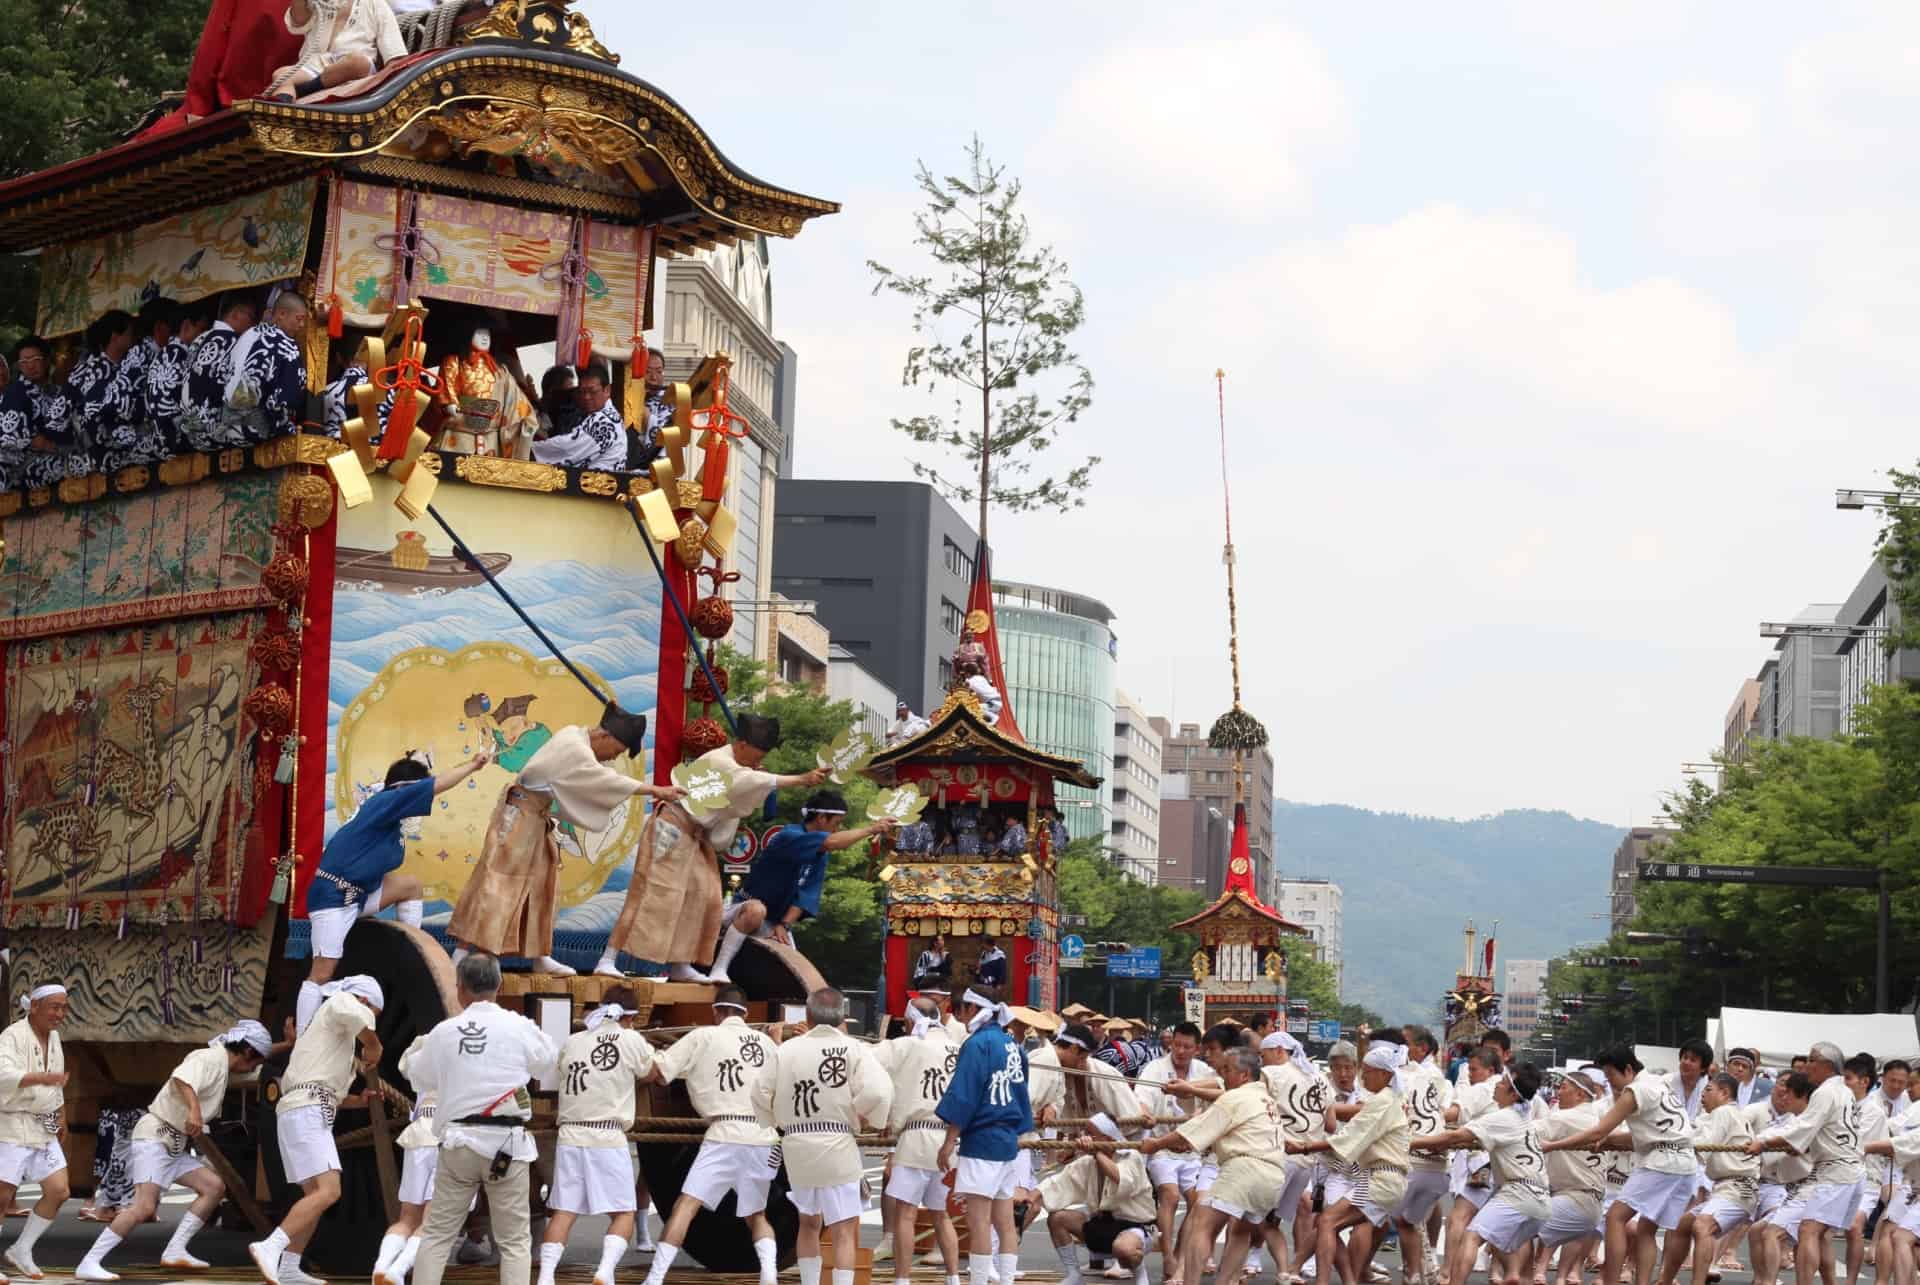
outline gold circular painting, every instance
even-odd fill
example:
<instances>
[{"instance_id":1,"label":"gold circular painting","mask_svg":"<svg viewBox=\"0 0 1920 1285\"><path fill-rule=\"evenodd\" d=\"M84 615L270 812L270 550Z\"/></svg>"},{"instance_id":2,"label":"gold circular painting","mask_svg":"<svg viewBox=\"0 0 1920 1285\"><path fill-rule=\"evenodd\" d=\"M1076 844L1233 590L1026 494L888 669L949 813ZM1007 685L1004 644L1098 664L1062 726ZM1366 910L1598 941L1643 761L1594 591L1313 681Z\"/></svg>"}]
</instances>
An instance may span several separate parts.
<instances>
[{"instance_id":1,"label":"gold circular painting","mask_svg":"<svg viewBox=\"0 0 1920 1285\"><path fill-rule=\"evenodd\" d=\"M530 757L565 726L597 726L602 707L558 662L534 658L516 647L482 642L451 653L430 646L396 654L344 711L338 727L333 802L342 823L382 784L389 765L406 754L427 759L436 771L445 771L485 750L496 754L494 763L437 798L431 815L405 825L405 870L421 878L427 899L456 900L479 856L488 823L501 790L515 779ZM592 897L633 854L644 822L643 798L637 796L615 810L605 831L592 832L562 821L555 830L561 853L559 904L566 908ZM610 764L618 771L645 780L647 763L626 757Z\"/></svg>"}]
</instances>

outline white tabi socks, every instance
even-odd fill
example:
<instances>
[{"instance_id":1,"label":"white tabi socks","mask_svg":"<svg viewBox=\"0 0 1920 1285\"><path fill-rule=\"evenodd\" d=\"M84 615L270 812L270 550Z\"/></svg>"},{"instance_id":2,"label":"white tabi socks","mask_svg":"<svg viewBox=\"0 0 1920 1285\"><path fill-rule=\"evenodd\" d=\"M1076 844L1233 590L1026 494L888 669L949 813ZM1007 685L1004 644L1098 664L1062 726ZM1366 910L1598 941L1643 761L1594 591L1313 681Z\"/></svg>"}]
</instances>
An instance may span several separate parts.
<instances>
[{"instance_id":1,"label":"white tabi socks","mask_svg":"<svg viewBox=\"0 0 1920 1285\"><path fill-rule=\"evenodd\" d=\"M753 1245L759 1265L759 1285L775 1285L778 1273L777 1262L777 1244L771 1237L754 1240ZM660 1252L664 1252L668 1247L663 1245Z\"/></svg>"},{"instance_id":2,"label":"white tabi socks","mask_svg":"<svg viewBox=\"0 0 1920 1285\"><path fill-rule=\"evenodd\" d=\"M678 1247L663 1241L655 1249L655 1254L645 1285L663 1285L667 1273L678 1254ZM756 1251L760 1243L756 1242Z\"/></svg>"},{"instance_id":3,"label":"white tabi socks","mask_svg":"<svg viewBox=\"0 0 1920 1285\"><path fill-rule=\"evenodd\" d=\"M731 981L726 971L747 939L747 935L736 928L729 926L717 951L714 963L708 973L709 980L725 984Z\"/></svg>"},{"instance_id":4,"label":"white tabi socks","mask_svg":"<svg viewBox=\"0 0 1920 1285\"><path fill-rule=\"evenodd\" d=\"M822 1257L817 1256L810 1258L798 1258L796 1264L798 1270L800 1285L820 1285L820 1276L822 1268Z\"/></svg>"},{"instance_id":5,"label":"white tabi socks","mask_svg":"<svg viewBox=\"0 0 1920 1285\"><path fill-rule=\"evenodd\" d=\"M189 1241L204 1227L204 1220L189 1210L183 1215L161 1257L162 1266L175 1269L204 1270L210 1265L191 1254L188 1248Z\"/></svg>"},{"instance_id":6,"label":"white tabi socks","mask_svg":"<svg viewBox=\"0 0 1920 1285\"><path fill-rule=\"evenodd\" d=\"M122 1242L122 1238L108 1227L103 1229L92 1246L74 1272L76 1280L88 1282L112 1282L120 1279L117 1275L107 1270L104 1265L104 1257Z\"/></svg>"},{"instance_id":7,"label":"white tabi socks","mask_svg":"<svg viewBox=\"0 0 1920 1285\"><path fill-rule=\"evenodd\" d=\"M396 904L396 916L399 922L407 926L418 928L422 926L424 909L423 901L419 899L407 899Z\"/></svg>"},{"instance_id":8,"label":"white tabi socks","mask_svg":"<svg viewBox=\"0 0 1920 1285\"><path fill-rule=\"evenodd\" d=\"M407 1238L395 1233L389 1232L383 1236L373 1269L373 1279L377 1282L392 1280L391 1267L404 1250Z\"/></svg>"},{"instance_id":9,"label":"white tabi socks","mask_svg":"<svg viewBox=\"0 0 1920 1285\"><path fill-rule=\"evenodd\" d=\"M1083 1279L1080 1268L1079 1244L1070 1242L1064 1245L1056 1246L1056 1252L1062 1268L1061 1285L1083 1285Z\"/></svg>"},{"instance_id":10,"label":"white tabi socks","mask_svg":"<svg viewBox=\"0 0 1920 1285\"><path fill-rule=\"evenodd\" d=\"M603 1237L602 1254L593 1277L594 1285L614 1285L617 1265L629 1247L626 1237L607 1235Z\"/></svg>"},{"instance_id":11,"label":"white tabi socks","mask_svg":"<svg viewBox=\"0 0 1920 1285\"><path fill-rule=\"evenodd\" d=\"M555 1273L565 1248L564 1244L543 1242L539 1248L538 1285L555 1285Z\"/></svg>"},{"instance_id":12,"label":"white tabi socks","mask_svg":"<svg viewBox=\"0 0 1920 1285\"><path fill-rule=\"evenodd\" d=\"M990 1254L968 1252L967 1261L969 1285L990 1285L994 1272L994 1257Z\"/></svg>"}]
</instances>

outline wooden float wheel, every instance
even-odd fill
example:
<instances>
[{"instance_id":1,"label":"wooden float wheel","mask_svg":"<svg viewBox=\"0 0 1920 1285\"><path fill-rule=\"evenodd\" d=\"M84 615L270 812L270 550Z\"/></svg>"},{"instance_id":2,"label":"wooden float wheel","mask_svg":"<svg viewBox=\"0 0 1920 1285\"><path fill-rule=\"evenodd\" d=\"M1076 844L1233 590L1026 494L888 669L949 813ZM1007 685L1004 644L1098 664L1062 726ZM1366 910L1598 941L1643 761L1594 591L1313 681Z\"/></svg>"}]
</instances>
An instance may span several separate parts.
<instances>
[{"instance_id":1,"label":"wooden float wheel","mask_svg":"<svg viewBox=\"0 0 1920 1285\"><path fill-rule=\"evenodd\" d=\"M447 954L433 938L419 930L388 921L368 918L357 921L349 932L336 978L362 973L379 980L386 1000L376 1029L383 1046L382 1079L412 1097L411 1086L399 1074L396 1063L417 1037L426 1033L456 1009L453 968ZM364 1276L369 1274L389 1223L374 1149L369 1146L341 1150L341 1199L323 1215L305 1254L308 1263L319 1275ZM262 1112L262 1146L272 1190L289 1199L298 1196L286 1183L274 1134L275 1113ZM367 1127L368 1110L341 1110L335 1125L336 1134ZM402 1120L391 1125L395 1137L406 1126Z\"/></svg>"}]
</instances>

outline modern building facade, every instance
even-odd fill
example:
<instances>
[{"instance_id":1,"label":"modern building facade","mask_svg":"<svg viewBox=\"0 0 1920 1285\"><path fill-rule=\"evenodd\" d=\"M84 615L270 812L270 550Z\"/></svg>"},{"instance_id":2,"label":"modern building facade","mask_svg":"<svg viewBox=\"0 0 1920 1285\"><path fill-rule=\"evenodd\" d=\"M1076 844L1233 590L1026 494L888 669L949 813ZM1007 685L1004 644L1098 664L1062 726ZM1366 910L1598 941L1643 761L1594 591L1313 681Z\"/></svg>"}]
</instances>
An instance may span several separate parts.
<instances>
[{"instance_id":1,"label":"modern building facade","mask_svg":"<svg viewBox=\"0 0 1920 1285\"><path fill-rule=\"evenodd\" d=\"M1728 754L1738 762L1755 741L1784 739L1793 736L1828 738L1839 734L1848 719L1847 687L1849 663L1842 651L1847 632L1837 626L1843 604L1809 604L1789 621L1783 621L1771 655L1763 664L1749 686L1743 683L1721 740ZM1750 719L1743 733L1731 724L1745 711Z\"/></svg>"},{"instance_id":2,"label":"modern building facade","mask_svg":"<svg viewBox=\"0 0 1920 1285\"><path fill-rule=\"evenodd\" d=\"M1234 755L1209 748L1205 730L1197 723L1181 723L1177 732L1161 719L1163 776L1178 773L1187 778L1190 797L1207 802L1231 819L1234 799ZM1271 752L1265 748L1245 760L1245 797L1248 810L1249 840L1255 867L1255 885L1264 897L1272 898L1274 867L1274 772Z\"/></svg>"},{"instance_id":3,"label":"modern building facade","mask_svg":"<svg viewBox=\"0 0 1920 1285\"><path fill-rule=\"evenodd\" d=\"M1120 869L1142 883L1151 885L1160 882L1161 739L1151 720L1132 697L1116 689L1111 774L1108 779L1111 808L1110 857Z\"/></svg>"},{"instance_id":4,"label":"modern building facade","mask_svg":"<svg viewBox=\"0 0 1920 1285\"><path fill-rule=\"evenodd\" d=\"M995 614L1004 673L1020 730L1030 745L1083 762L1091 774L1104 779L1111 777L1114 743L1117 639L1112 629L1113 612L1099 601L1068 590L994 579ZM1055 793L1071 838L1098 837L1106 842L1111 834L1112 807L1105 783L1093 791L1062 785Z\"/></svg>"},{"instance_id":5,"label":"modern building facade","mask_svg":"<svg viewBox=\"0 0 1920 1285\"><path fill-rule=\"evenodd\" d=\"M1231 845L1232 817L1206 801L1190 797L1186 777L1176 774L1163 777L1160 816L1160 884L1216 896L1223 890Z\"/></svg>"},{"instance_id":6,"label":"modern building facade","mask_svg":"<svg viewBox=\"0 0 1920 1285\"><path fill-rule=\"evenodd\" d=\"M1613 858L1609 891L1611 932L1624 932L1635 915L1637 907L1637 881L1639 865L1660 855L1662 848L1678 832L1664 827L1639 826L1631 828L1617 848Z\"/></svg>"},{"instance_id":7,"label":"modern building facade","mask_svg":"<svg viewBox=\"0 0 1920 1285\"><path fill-rule=\"evenodd\" d=\"M923 715L935 710L944 698L951 673L951 653L959 645L974 568L975 532L934 488L923 483L781 478L777 484L777 512L772 559L772 588L792 599L811 601L833 640L872 675ZM1025 731L1027 714L1016 705L1016 715Z\"/></svg>"},{"instance_id":8,"label":"modern building facade","mask_svg":"<svg viewBox=\"0 0 1920 1285\"><path fill-rule=\"evenodd\" d=\"M1516 1049L1529 1044L1539 1027L1542 1007L1547 998L1548 960L1521 959L1507 961L1505 965L1503 996L1501 1004L1502 1023Z\"/></svg>"},{"instance_id":9,"label":"modern building facade","mask_svg":"<svg viewBox=\"0 0 1920 1285\"><path fill-rule=\"evenodd\" d=\"M897 697L891 688L864 668L854 656L836 642L830 642L827 678L827 694L833 701L846 701L852 704L855 714L854 730L868 734L878 744L884 744L887 731L893 720Z\"/></svg>"},{"instance_id":10,"label":"modern building facade","mask_svg":"<svg viewBox=\"0 0 1920 1285\"><path fill-rule=\"evenodd\" d=\"M1874 560L1837 612L1835 623L1843 631L1835 643L1842 662L1842 733L1856 732L1856 711L1874 687L1888 683L1920 681L1920 651L1903 649L1889 654L1884 643L1890 634L1903 627L1899 605L1890 597L1888 577L1878 558Z\"/></svg>"},{"instance_id":11,"label":"modern building facade","mask_svg":"<svg viewBox=\"0 0 1920 1285\"><path fill-rule=\"evenodd\" d=\"M782 459L790 456L797 363L794 351L774 338L769 253L766 237L757 237L664 261L661 342L670 379L685 379L705 357L722 350L732 357L729 406L748 420L749 435L733 441L729 458L728 505L738 524L726 565L741 576L720 590L737 604L731 645L750 655L766 659L773 644L770 610L775 486Z\"/></svg>"},{"instance_id":12,"label":"modern building facade","mask_svg":"<svg viewBox=\"0 0 1920 1285\"><path fill-rule=\"evenodd\" d=\"M1275 880L1274 908L1286 919L1307 928L1320 958L1334 968L1336 992L1343 995L1344 965L1343 930L1343 890L1340 884L1326 878L1282 878Z\"/></svg>"}]
</instances>

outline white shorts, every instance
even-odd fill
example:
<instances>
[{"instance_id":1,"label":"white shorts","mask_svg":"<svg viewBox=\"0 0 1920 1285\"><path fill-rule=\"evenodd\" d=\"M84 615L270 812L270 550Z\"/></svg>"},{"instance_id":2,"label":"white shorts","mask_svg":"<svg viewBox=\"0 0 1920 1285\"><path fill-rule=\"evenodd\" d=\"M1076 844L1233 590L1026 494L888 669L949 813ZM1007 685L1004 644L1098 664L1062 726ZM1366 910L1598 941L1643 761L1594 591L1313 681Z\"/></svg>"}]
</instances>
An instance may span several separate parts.
<instances>
[{"instance_id":1,"label":"white shorts","mask_svg":"<svg viewBox=\"0 0 1920 1285\"><path fill-rule=\"evenodd\" d=\"M1470 1230L1495 1249L1503 1253L1510 1253L1523 1243L1532 1239L1544 1225L1545 1220L1528 1212L1505 1200L1495 1199L1488 1202L1470 1222Z\"/></svg>"},{"instance_id":2,"label":"white shorts","mask_svg":"<svg viewBox=\"0 0 1920 1285\"><path fill-rule=\"evenodd\" d=\"M1693 1171L1679 1174L1665 1174L1646 1168L1636 1168L1621 1189L1619 1200L1664 1230L1672 1230L1686 1211L1695 1191L1695 1175Z\"/></svg>"},{"instance_id":3,"label":"white shorts","mask_svg":"<svg viewBox=\"0 0 1920 1285\"><path fill-rule=\"evenodd\" d=\"M1569 1193L1553 1196L1550 1215L1541 1226L1539 1236L1547 1246L1556 1246L1574 1241L1591 1238L1595 1234L1598 1217L1594 1212L1601 1204L1599 1196L1592 1193L1582 1196Z\"/></svg>"},{"instance_id":4,"label":"white shorts","mask_svg":"<svg viewBox=\"0 0 1920 1285\"><path fill-rule=\"evenodd\" d=\"M205 1167L205 1162L190 1149L184 1149L177 1155L169 1155L166 1143L152 1139L131 1141L129 1152L129 1170L131 1179L136 1185L149 1184L156 1185L164 1191L174 1185L184 1176Z\"/></svg>"},{"instance_id":5,"label":"white shorts","mask_svg":"<svg viewBox=\"0 0 1920 1285\"><path fill-rule=\"evenodd\" d=\"M277 1141L286 1178L290 1183L299 1184L326 1171L338 1171L342 1168L333 1133L322 1106L316 1104L297 1108L279 1115L277 1121Z\"/></svg>"},{"instance_id":6,"label":"white shorts","mask_svg":"<svg viewBox=\"0 0 1920 1285\"><path fill-rule=\"evenodd\" d=\"M1756 1211L1753 1221L1757 1223L1767 1221L1772 1213L1786 1202L1786 1189L1784 1185L1775 1183L1761 1183L1758 1188L1758 1195Z\"/></svg>"},{"instance_id":7,"label":"white shorts","mask_svg":"<svg viewBox=\"0 0 1920 1285\"><path fill-rule=\"evenodd\" d=\"M1802 1208L1799 1216L1802 1221L1813 1220L1831 1228L1843 1230L1850 1226L1860 1198L1859 1183L1810 1183L1802 1188L1797 1202ZM1797 1226L1793 1230L1797 1234Z\"/></svg>"},{"instance_id":8,"label":"white shorts","mask_svg":"<svg viewBox=\"0 0 1920 1285\"><path fill-rule=\"evenodd\" d=\"M398 1198L401 1203L422 1206L430 1204L437 1174L438 1148L433 1146L404 1148L402 1170L398 1190Z\"/></svg>"},{"instance_id":9,"label":"white shorts","mask_svg":"<svg viewBox=\"0 0 1920 1285\"><path fill-rule=\"evenodd\" d=\"M1419 1169L1409 1172L1405 1194L1394 1212L1394 1217L1411 1225L1422 1224L1440 1199L1449 1192L1451 1184L1450 1175L1443 1169Z\"/></svg>"},{"instance_id":10,"label":"white shorts","mask_svg":"<svg viewBox=\"0 0 1920 1285\"><path fill-rule=\"evenodd\" d=\"M1198 1155L1162 1151L1150 1156L1146 1162L1153 1187L1173 1186L1182 1194L1192 1191L1198 1186L1202 1163Z\"/></svg>"},{"instance_id":11,"label":"white shorts","mask_svg":"<svg viewBox=\"0 0 1920 1285\"><path fill-rule=\"evenodd\" d=\"M1011 1199L1015 1193L1017 1177L1017 1160L995 1161L977 1158L959 1157L956 1162L956 1178L953 1188L954 1194L962 1196L974 1195L1000 1199Z\"/></svg>"},{"instance_id":12,"label":"white shorts","mask_svg":"<svg viewBox=\"0 0 1920 1285\"><path fill-rule=\"evenodd\" d=\"M1290 1220L1297 1214L1301 1200L1307 1195L1317 1174L1316 1166L1300 1162L1296 1159L1288 1168L1287 1177L1279 1192L1272 1212L1274 1216L1284 1221Z\"/></svg>"},{"instance_id":13,"label":"white shorts","mask_svg":"<svg viewBox=\"0 0 1920 1285\"><path fill-rule=\"evenodd\" d=\"M1455 1193L1457 1198L1467 1201L1477 1210L1483 1209L1492 1197L1494 1189L1489 1185L1480 1186L1468 1185L1463 1185Z\"/></svg>"},{"instance_id":14,"label":"white shorts","mask_svg":"<svg viewBox=\"0 0 1920 1285\"><path fill-rule=\"evenodd\" d=\"M0 1180L16 1187L23 1182L39 1182L66 1167L66 1160L57 1139L51 1138L43 1144L31 1147L0 1142Z\"/></svg>"},{"instance_id":15,"label":"white shorts","mask_svg":"<svg viewBox=\"0 0 1920 1285\"><path fill-rule=\"evenodd\" d=\"M555 1151L552 1182L546 1204L552 1209L577 1215L609 1215L634 1212L636 1207L636 1183L632 1153L628 1146L592 1147L558 1144Z\"/></svg>"},{"instance_id":16,"label":"white shorts","mask_svg":"<svg viewBox=\"0 0 1920 1285\"><path fill-rule=\"evenodd\" d=\"M1211 1161L1203 1161L1196 1179L1196 1189L1203 1191L1210 1190L1219 1177L1219 1165Z\"/></svg>"},{"instance_id":17,"label":"white shorts","mask_svg":"<svg viewBox=\"0 0 1920 1285\"><path fill-rule=\"evenodd\" d=\"M788 1192L788 1200L801 1214L820 1218L827 1227L846 1221L858 1219L865 1210L859 1182L824 1187L794 1188Z\"/></svg>"},{"instance_id":18,"label":"white shorts","mask_svg":"<svg viewBox=\"0 0 1920 1285\"><path fill-rule=\"evenodd\" d=\"M376 914L381 907L381 889L376 888L365 901L357 905L309 911L308 918L310 926L311 953L316 958L339 959L343 956L345 939L357 919Z\"/></svg>"},{"instance_id":19,"label":"white shorts","mask_svg":"<svg viewBox=\"0 0 1920 1285\"><path fill-rule=\"evenodd\" d=\"M1016 1158L1016 1194L1023 1191L1030 1192L1037 1192L1038 1182L1034 1164L1034 1152L1023 1149Z\"/></svg>"},{"instance_id":20,"label":"white shorts","mask_svg":"<svg viewBox=\"0 0 1920 1285\"><path fill-rule=\"evenodd\" d=\"M1713 1219L1718 1234L1724 1235L1755 1220L1754 1214L1738 1202L1722 1197L1711 1196L1692 1210L1696 1217L1705 1216Z\"/></svg>"},{"instance_id":21,"label":"white shorts","mask_svg":"<svg viewBox=\"0 0 1920 1285\"><path fill-rule=\"evenodd\" d=\"M948 1186L943 1172L895 1165L885 1186L885 1194L898 1202L941 1214L947 1212L947 1198L952 1189Z\"/></svg>"},{"instance_id":22,"label":"white shorts","mask_svg":"<svg viewBox=\"0 0 1920 1285\"><path fill-rule=\"evenodd\" d=\"M1250 1222L1260 1222L1263 1216L1259 1211L1251 1211L1241 1206L1222 1199L1209 1196L1202 1202L1208 1207L1226 1216L1231 1219Z\"/></svg>"},{"instance_id":23,"label":"white shorts","mask_svg":"<svg viewBox=\"0 0 1920 1285\"><path fill-rule=\"evenodd\" d=\"M740 909L747 903L743 901L729 901L723 910L722 929L730 928ZM766 940L772 938L775 925L770 917L764 917L761 925L749 936L759 939Z\"/></svg>"},{"instance_id":24,"label":"white shorts","mask_svg":"<svg viewBox=\"0 0 1920 1285\"><path fill-rule=\"evenodd\" d=\"M1909 1201L1895 1221L1897 1227L1920 1238L1920 1202Z\"/></svg>"},{"instance_id":25,"label":"white shorts","mask_svg":"<svg viewBox=\"0 0 1920 1285\"><path fill-rule=\"evenodd\" d=\"M681 1194L694 1197L709 1213L722 1202L730 1190L736 1193L736 1216L743 1218L763 1212L766 1207L769 1189L778 1168L771 1145L710 1142L701 1143L693 1165L681 1187Z\"/></svg>"},{"instance_id":26,"label":"white shorts","mask_svg":"<svg viewBox=\"0 0 1920 1285\"><path fill-rule=\"evenodd\" d=\"M1323 1207L1328 1210L1341 1201L1347 1199L1358 1187L1358 1181L1351 1173L1329 1169L1324 1172L1322 1188Z\"/></svg>"}]
</instances>

